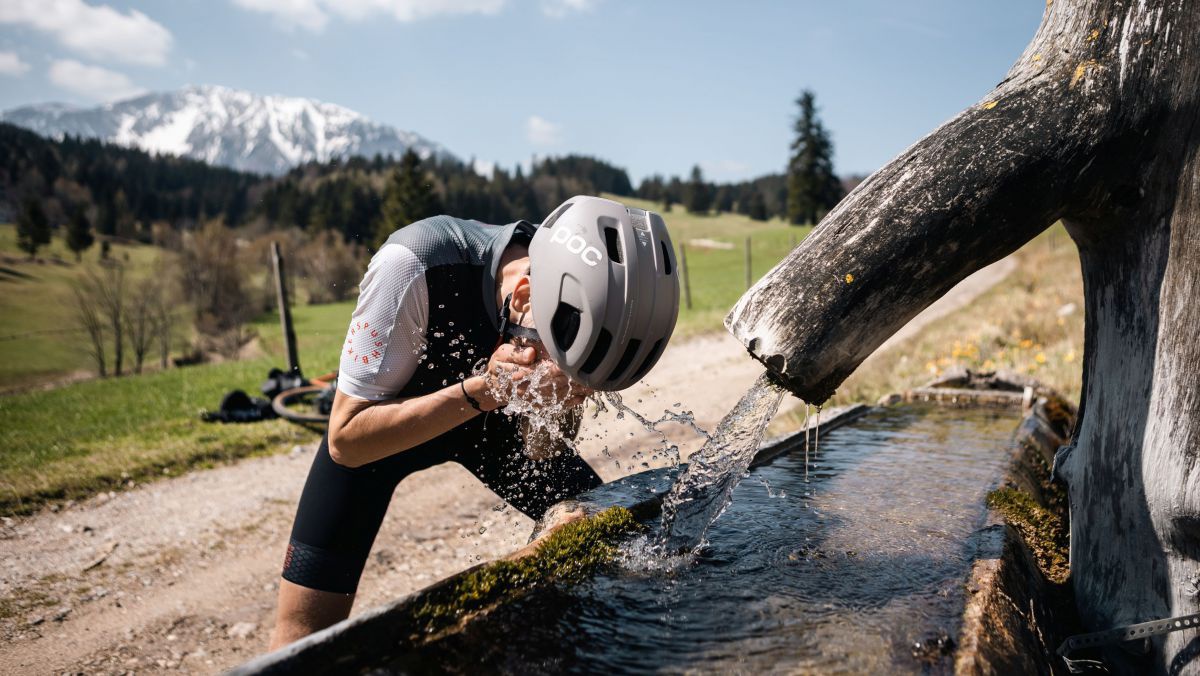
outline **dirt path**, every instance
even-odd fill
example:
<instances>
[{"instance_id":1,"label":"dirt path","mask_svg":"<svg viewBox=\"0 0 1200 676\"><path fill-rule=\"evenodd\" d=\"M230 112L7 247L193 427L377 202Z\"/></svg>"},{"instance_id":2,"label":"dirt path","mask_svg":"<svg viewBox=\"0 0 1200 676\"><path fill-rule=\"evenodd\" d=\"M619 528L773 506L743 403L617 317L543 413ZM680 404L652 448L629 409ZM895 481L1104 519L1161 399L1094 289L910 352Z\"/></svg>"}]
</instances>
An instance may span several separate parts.
<instances>
[{"instance_id":1,"label":"dirt path","mask_svg":"<svg viewBox=\"0 0 1200 676\"><path fill-rule=\"evenodd\" d=\"M313 447L297 447L291 452L173 478L21 518L5 518L0 526L0 673L88 672L105 673L180 671L212 674L262 652L271 626L278 574L294 508L312 458ZM360 611L417 589L475 563L507 553L525 542L533 522L508 508L458 465L444 465L408 478L396 492L362 580L356 609ZM690 409L701 426L711 430L762 371L735 340L722 333L673 344L647 380L623 394L626 403L654 418L665 409ZM703 440L683 425L663 424L663 434L646 432L636 421L609 411L587 419L580 437L584 455L606 480L671 461L668 454L653 449L677 444L686 458ZM956 310L1005 277L1016 264L1009 258L973 275L918 317L881 349L888 349L934 320Z\"/></svg>"}]
</instances>

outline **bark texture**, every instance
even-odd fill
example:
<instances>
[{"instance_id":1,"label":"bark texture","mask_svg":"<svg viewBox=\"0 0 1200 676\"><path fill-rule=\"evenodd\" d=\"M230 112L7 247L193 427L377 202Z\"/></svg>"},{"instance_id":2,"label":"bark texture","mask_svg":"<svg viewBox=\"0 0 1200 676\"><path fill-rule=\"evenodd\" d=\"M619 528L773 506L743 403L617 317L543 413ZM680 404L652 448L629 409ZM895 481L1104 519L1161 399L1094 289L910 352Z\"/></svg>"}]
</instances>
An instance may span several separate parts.
<instances>
[{"instance_id":1,"label":"bark texture","mask_svg":"<svg viewBox=\"0 0 1200 676\"><path fill-rule=\"evenodd\" d=\"M1085 624L1095 629L1200 611L1200 107L1200 6L1190 0L1050 0L1040 30L1007 76L989 95L914 145L852 192L789 257L749 290L726 319L727 328L793 392L810 402L822 402L887 337L970 273L1010 253L1058 219L1064 220L1080 251L1086 294L1085 370L1081 414L1070 443L1060 453L1059 474L1069 482L1072 523L1072 578ZM1153 640L1147 651L1116 649L1106 655L1119 669L1165 673L1200 673L1200 637L1192 630Z\"/></svg>"}]
</instances>

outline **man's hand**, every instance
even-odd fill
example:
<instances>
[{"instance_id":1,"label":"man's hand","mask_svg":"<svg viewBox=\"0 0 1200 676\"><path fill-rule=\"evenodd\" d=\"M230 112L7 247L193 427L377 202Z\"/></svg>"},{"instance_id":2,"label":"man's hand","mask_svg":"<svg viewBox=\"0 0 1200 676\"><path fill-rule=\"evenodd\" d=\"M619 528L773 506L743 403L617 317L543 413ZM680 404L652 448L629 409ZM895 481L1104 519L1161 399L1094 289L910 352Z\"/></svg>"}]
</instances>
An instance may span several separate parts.
<instances>
[{"instance_id":1,"label":"man's hand","mask_svg":"<svg viewBox=\"0 0 1200 676\"><path fill-rule=\"evenodd\" d=\"M509 397L513 390L510 383L519 383L528 378L536 359L536 350L530 347L520 347L506 343L500 345L489 358L485 372L482 374L483 386L480 398L482 406L486 411L504 407L508 403Z\"/></svg>"},{"instance_id":2,"label":"man's hand","mask_svg":"<svg viewBox=\"0 0 1200 676\"><path fill-rule=\"evenodd\" d=\"M559 405L566 407L579 407L593 393L592 389L574 382L541 350L530 347L520 347L503 343L493 354L489 360L485 376L488 396L497 408L502 407L515 398L531 403L536 409Z\"/></svg>"}]
</instances>

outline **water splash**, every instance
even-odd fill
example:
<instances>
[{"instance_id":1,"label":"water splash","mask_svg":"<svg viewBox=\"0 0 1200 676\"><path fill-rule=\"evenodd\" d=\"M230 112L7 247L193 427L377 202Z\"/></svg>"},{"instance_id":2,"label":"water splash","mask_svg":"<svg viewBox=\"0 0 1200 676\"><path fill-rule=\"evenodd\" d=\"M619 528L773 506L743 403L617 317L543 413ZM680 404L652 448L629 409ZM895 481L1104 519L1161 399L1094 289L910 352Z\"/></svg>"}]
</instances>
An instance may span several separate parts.
<instances>
[{"instance_id":1,"label":"water splash","mask_svg":"<svg viewBox=\"0 0 1200 676\"><path fill-rule=\"evenodd\" d=\"M711 435L697 423L693 412L689 410L676 410L664 409L662 414L657 420L652 420L635 410L625 403L623 398L618 392L597 392L593 398L596 407L592 414L592 419L596 419L603 413L607 413L610 406L615 413L615 420L623 420L627 415L639 423L645 431L658 435L658 445L650 451L649 460L657 461L660 457L667 459L667 466L677 466L681 460L680 450L662 428L665 423L676 423L688 427L699 436L707 440L711 439ZM650 463L642 459L647 457L645 452L639 450L633 456L634 463L627 469L650 469ZM612 458L606 447L605 452L606 457ZM614 458L616 465L621 468L620 461ZM673 408L679 408L682 404L676 403Z\"/></svg>"},{"instance_id":2,"label":"water splash","mask_svg":"<svg viewBox=\"0 0 1200 676\"><path fill-rule=\"evenodd\" d=\"M707 440L711 440L711 434L696 423L693 412L689 410L673 411L669 409L664 409L663 415L653 422L625 404L621 395L617 392L602 392L603 398L618 411L618 420L625 414L629 414L635 419L648 431L663 434L658 426L664 423L673 422L685 425ZM601 407L597 409L597 414L606 409ZM676 407L681 406L677 402Z\"/></svg>"},{"instance_id":3,"label":"water splash","mask_svg":"<svg viewBox=\"0 0 1200 676\"><path fill-rule=\"evenodd\" d=\"M551 378L552 363L544 360L536 364L525 379L515 380L507 370L496 373L490 385L494 394L507 401L501 412L510 416L521 416L526 455L534 460L544 459L541 452L564 449L572 453L578 452L573 434L579 414L577 410L565 404L565 393L555 392L543 397L541 386L546 379ZM486 363L481 360L473 371L473 375L482 375L486 369Z\"/></svg>"},{"instance_id":4,"label":"water splash","mask_svg":"<svg viewBox=\"0 0 1200 676\"><path fill-rule=\"evenodd\" d=\"M733 490L746 473L768 424L779 406L783 393L764 373L720 423L715 433L700 451L691 456L688 466L664 499L658 549L668 555L694 551L702 542L710 526L729 505Z\"/></svg>"}]
</instances>

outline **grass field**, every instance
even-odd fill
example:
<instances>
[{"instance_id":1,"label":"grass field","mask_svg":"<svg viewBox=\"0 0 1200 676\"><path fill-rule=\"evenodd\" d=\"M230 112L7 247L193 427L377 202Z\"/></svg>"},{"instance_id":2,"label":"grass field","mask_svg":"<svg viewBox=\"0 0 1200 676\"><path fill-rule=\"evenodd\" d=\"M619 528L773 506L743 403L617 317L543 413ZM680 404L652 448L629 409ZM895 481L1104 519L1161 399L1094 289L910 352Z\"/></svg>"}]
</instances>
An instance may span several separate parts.
<instances>
[{"instance_id":1,"label":"grass field","mask_svg":"<svg viewBox=\"0 0 1200 676\"><path fill-rule=\"evenodd\" d=\"M0 389L8 389L60 378L93 367L87 352L77 347L86 334L70 331L78 326L74 313L70 283L81 275L81 267L57 236L51 244L38 252L38 262L31 262L17 249L15 226L0 223ZM161 251L151 246L114 244L110 256L116 260L127 261L133 275L151 270ZM84 254L85 261L97 262L100 248L97 244Z\"/></svg>"}]
</instances>

